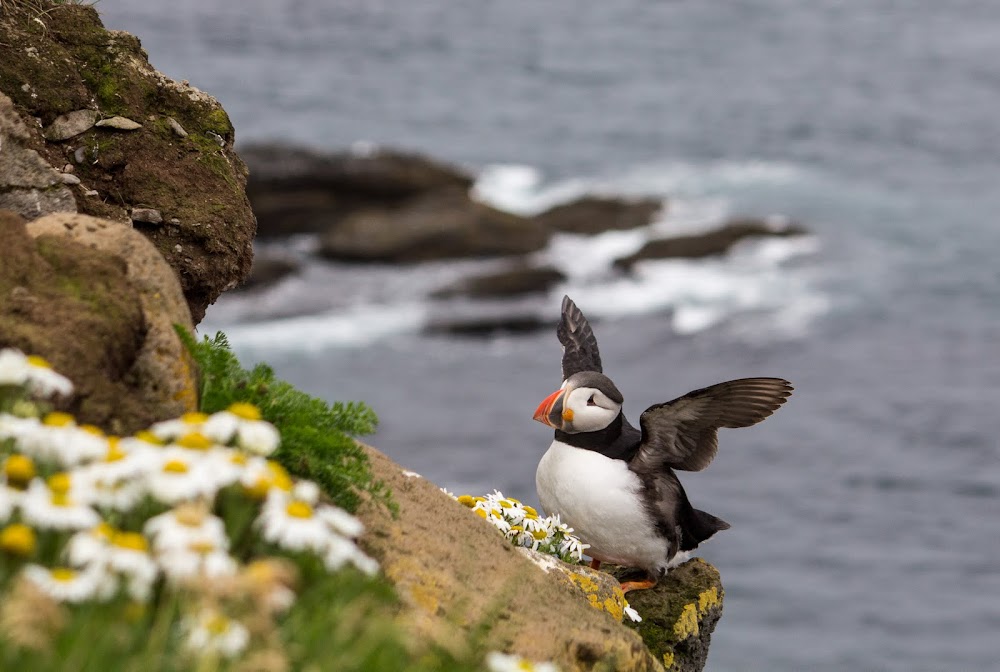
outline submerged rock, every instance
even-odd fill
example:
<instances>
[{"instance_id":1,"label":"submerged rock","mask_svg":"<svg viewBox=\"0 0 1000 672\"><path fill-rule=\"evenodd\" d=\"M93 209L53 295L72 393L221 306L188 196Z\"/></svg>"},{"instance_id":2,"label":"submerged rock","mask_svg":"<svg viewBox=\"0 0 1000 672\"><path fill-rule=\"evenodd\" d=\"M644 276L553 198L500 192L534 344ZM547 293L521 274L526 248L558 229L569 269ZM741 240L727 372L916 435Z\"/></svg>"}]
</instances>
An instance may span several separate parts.
<instances>
[{"instance_id":1,"label":"submerged rock","mask_svg":"<svg viewBox=\"0 0 1000 672\"><path fill-rule=\"evenodd\" d=\"M765 220L753 219L736 219L726 223L719 228L702 233L650 241L634 254L615 260L614 266L628 270L637 262L648 259L689 258L701 258L726 254L735 244L747 238L768 237L784 237L805 235L809 232L799 225L792 223L775 224Z\"/></svg>"},{"instance_id":2,"label":"submerged rock","mask_svg":"<svg viewBox=\"0 0 1000 672\"><path fill-rule=\"evenodd\" d=\"M474 298L499 298L546 292L554 286L566 279L565 274L552 266L533 267L526 264L522 264L497 272L465 278L434 292L432 296L436 298L447 298L457 296L464 296Z\"/></svg>"},{"instance_id":3,"label":"submerged rock","mask_svg":"<svg viewBox=\"0 0 1000 672\"><path fill-rule=\"evenodd\" d=\"M250 270L255 223L245 191L246 169L232 149L234 132L227 115L214 98L184 83L174 81L153 69L137 38L125 33L105 30L93 6L40 0L32 3L4 3L0 16L0 91L11 98L14 110L30 129L19 145L35 152L50 166L62 166L70 159L77 164L77 175L89 189L72 192L60 183L60 191L37 185L27 196L0 188L0 201L31 217L58 210L78 210L86 214L126 222L132 209L154 205L182 222L177 227L145 227L143 231L177 273L195 323L221 292L238 284ZM49 143L36 127L35 118L50 130L58 127L57 119L75 115L89 124L92 111L106 120L66 140ZM180 138L169 118L182 125L189 135ZM22 57L29 48L36 57ZM32 209L34 196L42 205ZM54 198L60 207L50 207Z\"/></svg>"},{"instance_id":4,"label":"submerged rock","mask_svg":"<svg viewBox=\"0 0 1000 672\"><path fill-rule=\"evenodd\" d=\"M432 192L408 202L405 207L392 210L372 210L354 214L321 237L320 254L330 259L372 262L416 262L438 259L516 255L537 251L547 244L550 233L531 221L471 200L464 189L454 188Z\"/></svg>"},{"instance_id":5,"label":"submerged rock","mask_svg":"<svg viewBox=\"0 0 1000 672\"><path fill-rule=\"evenodd\" d=\"M358 210L393 208L417 196L442 189L469 189L473 179L461 170L417 154L378 149L362 153L352 152L324 153L299 147L272 144L248 146L240 150L250 169L248 193L258 219L259 235L263 237L327 231Z\"/></svg>"},{"instance_id":6,"label":"submerged rock","mask_svg":"<svg viewBox=\"0 0 1000 672\"><path fill-rule=\"evenodd\" d=\"M652 198L632 199L609 197L585 196L574 201L556 206L535 217L537 223L555 230L577 234L594 235L610 230L623 230L647 226L654 220L663 207L662 200Z\"/></svg>"}]
</instances>

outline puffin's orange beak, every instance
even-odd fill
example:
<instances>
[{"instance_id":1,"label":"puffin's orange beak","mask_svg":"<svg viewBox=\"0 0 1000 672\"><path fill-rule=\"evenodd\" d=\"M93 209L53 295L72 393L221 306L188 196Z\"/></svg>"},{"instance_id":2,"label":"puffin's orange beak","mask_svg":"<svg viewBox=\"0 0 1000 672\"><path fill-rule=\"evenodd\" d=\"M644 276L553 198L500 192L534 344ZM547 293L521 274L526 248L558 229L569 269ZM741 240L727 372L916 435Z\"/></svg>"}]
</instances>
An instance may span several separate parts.
<instances>
[{"instance_id":1,"label":"puffin's orange beak","mask_svg":"<svg viewBox=\"0 0 1000 672\"><path fill-rule=\"evenodd\" d=\"M543 400L534 413L533 419L556 429L561 429L564 417L563 410L563 396L566 390L560 389L550 395Z\"/></svg>"}]
</instances>

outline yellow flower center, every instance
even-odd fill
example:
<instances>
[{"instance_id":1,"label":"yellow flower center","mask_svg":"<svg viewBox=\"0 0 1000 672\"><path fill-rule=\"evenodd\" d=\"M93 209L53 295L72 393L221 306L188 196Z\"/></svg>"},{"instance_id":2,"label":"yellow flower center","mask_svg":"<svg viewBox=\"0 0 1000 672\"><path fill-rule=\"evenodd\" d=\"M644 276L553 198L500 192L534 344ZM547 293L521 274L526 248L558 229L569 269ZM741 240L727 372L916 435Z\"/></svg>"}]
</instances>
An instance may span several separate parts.
<instances>
[{"instance_id":1,"label":"yellow flower center","mask_svg":"<svg viewBox=\"0 0 1000 672\"><path fill-rule=\"evenodd\" d=\"M55 494L65 494L69 492L71 485L71 478L68 472L60 472L48 477L47 484L50 490Z\"/></svg>"},{"instance_id":2,"label":"yellow flower center","mask_svg":"<svg viewBox=\"0 0 1000 672\"><path fill-rule=\"evenodd\" d=\"M107 540L111 540L113 538L117 531L113 526L102 520L93 530L94 534Z\"/></svg>"},{"instance_id":3,"label":"yellow flower center","mask_svg":"<svg viewBox=\"0 0 1000 672\"><path fill-rule=\"evenodd\" d=\"M241 452L234 452L230 457L230 462L234 464L242 466L247 464L248 460L247 455Z\"/></svg>"},{"instance_id":4,"label":"yellow flower center","mask_svg":"<svg viewBox=\"0 0 1000 672\"><path fill-rule=\"evenodd\" d=\"M291 491L293 487L293 482L287 471L279 463L269 460L266 465L271 473L271 481L273 486L287 492Z\"/></svg>"},{"instance_id":5,"label":"yellow flower center","mask_svg":"<svg viewBox=\"0 0 1000 672\"><path fill-rule=\"evenodd\" d=\"M535 530L531 532L531 533L534 538L539 541L544 540L547 536L546 531L542 530Z\"/></svg>"},{"instance_id":6,"label":"yellow flower center","mask_svg":"<svg viewBox=\"0 0 1000 672\"><path fill-rule=\"evenodd\" d=\"M265 478L258 478L252 485L244 487L244 491L249 498L261 500L265 498L271 486L271 484L269 480Z\"/></svg>"},{"instance_id":7,"label":"yellow flower center","mask_svg":"<svg viewBox=\"0 0 1000 672\"><path fill-rule=\"evenodd\" d=\"M257 560L249 563L245 568L244 573L251 581L259 585L268 585L274 582L276 578L276 573L274 565L271 561L263 560Z\"/></svg>"},{"instance_id":8,"label":"yellow flower center","mask_svg":"<svg viewBox=\"0 0 1000 672\"><path fill-rule=\"evenodd\" d=\"M506 499L504 499L499 501L500 506L503 508L511 508L513 507L513 503Z\"/></svg>"},{"instance_id":9,"label":"yellow flower center","mask_svg":"<svg viewBox=\"0 0 1000 672\"><path fill-rule=\"evenodd\" d=\"M263 419L260 410L252 404L243 402L237 402L230 405L227 410L234 415L241 418L252 421L257 421Z\"/></svg>"},{"instance_id":10,"label":"yellow flower center","mask_svg":"<svg viewBox=\"0 0 1000 672\"><path fill-rule=\"evenodd\" d=\"M493 509L491 512L493 516L497 517L498 518L502 518L502 511L497 509Z\"/></svg>"},{"instance_id":11,"label":"yellow flower center","mask_svg":"<svg viewBox=\"0 0 1000 672\"><path fill-rule=\"evenodd\" d=\"M78 573L74 569L63 567L55 567L50 572L51 577L56 581L61 582L69 582L75 579Z\"/></svg>"},{"instance_id":12,"label":"yellow flower center","mask_svg":"<svg viewBox=\"0 0 1000 672\"><path fill-rule=\"evenodd\" d=\"M40 356L36 355L29 355L26 359L29 364L35 367L40 368L49 369L53 368L50 362L44 358Z\"/></svg>"},{"instance_id":13,"label":"yellow flower center","mask_svg":"<svg viewBox=\"0 0 1000 672\"><path fill-rule=\"evenodd\" d=\"M125 549L146 552L148 549L148 542L142 534L133 532L118 532L111 537L111 541L112 545Z\"/></svg>"},{"instance_id":14,"label":"yellow flower center","mask_svg":"<svg viewBox=\"0 0 1000 672\"><path fill-rule=\"evenodd\" d=\"M174 511L174 518L182 525L188 527L197 527L201 526L205 519L207 511L201 506L193 504L185 504L177 507Z\"/></svg>"},{"instance_id":15,"label":"yellow flower center","mask_svg":"<svg viewBox=\"0 0 1000 672\"><path fill-rule=\"evenodd\" d=\"M9 456L4 463L4 472L9 482L15 485L25 486L36 474L35 466L31 458L24 455L17 454Z\"/></svg>"},{"instance_id":16,"label":"yellow flower center","mask_svg":"<svg viewBox=\"0 0 1000 672\"><path fill-rule=\"evenodd\" d=\"M105 432L95 425L89 424L80 425L80 429L92 435L99 436L103 437Z\"/></svg>"},{"instance_id":17,"label":"yellow flower center","mask_svg":"<svg viewBox=\"0 0 1000 672\"><path fill-rule=\"evenodd\" d=\"M189 469L188 464L181 460L170 460L165 463L162 470L167 473L178 473L176 474L188 473Z\"/></svg>"},{"instance_id":18,"label":"yellow flower center","mask_svg":"<svg viewBox=\"0 0 1000 672\"><path fill-rule=\"evenodd\" d=\"M472 496L465 494L467 495L462 495L457 498L458 502L470 508L475 507L475 500Z\"/></svg>"},{"instance_id":19,"label":"yellow flower center","mask_svg":"<svg viewBox=\"0 0 1000 672\"><path fill-rule=\"evenodd\" d=\"M313 508L307 503L302 501L296 500L289 503L286 508L287 514L292 517L305 519L313 517Z\"/></svg>"},{"instance_id":20,"label":"yellow flower center","mask_svg":"<svg viewBox=\"0 0 1000 672\"><path fill-rule=\"evenodd\" d=\"M148 430L141 430L135 434L135 438L154 445L162 445L165 443L160 438Z\"/></svg>"},{"instance_id":21,"label":"yellow flower center","mask_svg":"<svg viewBox=\"0 0 1000 672\"><path fill-rule=\"evenodd\" d=\"M209 417L207 414L199 412L189 412L182 415L181 418L182 422L186 424L200 424L206 422Z\"/></svg>"},{"instance_id":22,"label":"yellow flower center","mask_svg":"<svg viewBox=\"0 0 1000 672\"><path fill-rule=\"evenodd\" d=\"M525 660L520 660L517 664L518 669L527 672L534 672L535 668L534 664L529 661Z\"/></svg>"},{"instance_id":23,"label":"yellow flower center","mask_svg":"<svg viewBox=\"0 0 1000 672\"><path fill-rule=\"evenodd\" d=\"M209 541L204 540L200 541L193 541L188 544L188 549L198 554L203 555L210 553L216 549L216 545Z\"/></svg>"},{"instance_id":24,"label":"yellow flower center","mask_svg":"<svg viewBox=\"0 0 1000 672\"><path fill-rule=\"evenodd\" d=\"M535 518L539 517L538 516L537 512L533 507L529 506L524 506L524 510L528 516Z\"/></svg>"},{"instance_id":25,"label":"yellow flower center","mask_svg":"<svg viewBox=\"0 0 1000 672\"><path fill-rule=\"evenodd\" d=\"M176 444L184 448L195 450L205 450L214 445L213 441L202 434L198 432L191 432L176 440Z\"/></svg>"},{"instance_id":26,"label":"yellow flower center","mask_svg":"<svg viewBox=\"0 0 1000 672\"><path fill-rule=\"evenodd\" d=\"M510 529L511 529L511 531L521 532L525 531L523 527L519 525L512 525Z\"/></svg>"},{"instance_id":27,"label":"yellow flower center","mask_svg":"<svg viewBox=\"0 0 1000 672\"><path fill-rule=\"evenodd\" d=\"M222 615L217 614L205 620L204 624L207 631L213 635L220 636L229 630L230 626L230 620Z\"/></svg>"},{"instance_id":28,"label":"yellow flower center","mask_svg":"<svg viewBox=\"0 0 1000 672\"><path fill-rule=\"evenodd\" d=\"M105 462L114 462L126 458L126 453L119 448L119 437L108 437L108 450L104 458Z\"/></svg>"},{"instance_id":29,"label":"yellow flower center","mask_svg":"<svg viewBox=\"0 0 1000 672\"><path fill-rule=\"evenodd\" d=\"M61 427L73 425L74 421L73 416L67 413L59 412L49 412L43 419L43 424L47 426L56 427Z\"/></svg>"},{"instance_id":30,"label":"yellow flower center","mask_svg":"<svg viewBox=\"0 0 1000 672\"><path fill-rule=\"evenodd\" d=\"M10 554L25 557L32 555L35 551L37 544L37 540L34 530L26 525L18 523L14 523L4 528L0 533L0 549Z\"/></svg>"},{"instance_id":31,"label":"yellow flower center","mask_svg":"<svg viewBox=\"0 0 1000 672\"><path fill-rule=\"evenodd\" d=\"M484 519L487 517L487 513L485 510L481 509L476 509L475 508L474 513Z\"/></svg>"}]
</instances>

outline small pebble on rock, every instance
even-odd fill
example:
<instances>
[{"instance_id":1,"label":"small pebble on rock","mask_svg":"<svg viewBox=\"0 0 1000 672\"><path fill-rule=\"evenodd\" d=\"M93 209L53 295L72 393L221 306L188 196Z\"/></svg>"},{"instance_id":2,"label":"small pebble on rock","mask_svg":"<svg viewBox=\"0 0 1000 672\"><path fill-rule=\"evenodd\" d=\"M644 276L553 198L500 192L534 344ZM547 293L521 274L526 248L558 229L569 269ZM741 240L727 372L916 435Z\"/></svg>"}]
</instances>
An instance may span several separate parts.
<instances>
[{"instance_id":1,"label":"small pebble on rock","mask_svg":"<svg viewBox=\"0 0 1000 672\"><path fill-rule=\"evenodd\" d=\"M89 190L84 192L84 195L90 197L98 196L99 192L96 190Z\"/></svg>"},{"instance_id":2,"label":"small pebble on rock","mask_svg":"<svg viewBox=\"0 0 1000 672\"><path fill-rule=\"evenodd\" d=\"M71 185L75 185L80 184L81 181L79 177L70 173L62 173L60 176L61 181L65 184Z\"/></svg>"},{"instance_id":3,"label":"small pebble on rock","mask_svg":"<svg viewBox=\"0 0 1000 672\"><path fill-rule=\"evenodd\" d=\"M150 208L134 208L131 212L131 220L134 222L139 222L153 224L159 224L163 222L163 219L160 211Z\"/></svg>"},{"instance_id":4,"label":"small pebble on rock","mask_svg":"<svg viewBox=\"0 0 1000 672\"><path fill-rule=\"evenodd\" d=\"M207 131L207 135L214 139L217 144L221 147L225 145L225 140L219 135L211 131Z\"/></svg>"},{"instance_id":5,"label":"small pebble on rock","mask_svg":"<svg viewBox=\"0 0 1000 672\"><path fill-rule=\"evenodd\" d=\"M61 141L71 138L88 130L95 125L98 115L96 110L82 109L58 116L44 131L43 136L50 141Z\"/></svg>"},{"instance_id":6,"label":"small pebble on rock","mask_svg":"<svg viewBox=\"0 0 1000 672\"><path fill-rule=\"evenodd\" d=\"M97 122L95 125L98 127L127 131L132 131L143 127L141 124L125 117L115 116Z\"/></svg>"},{"instance_id":7,"label":"small pebble on rock","mask_svg":"<svg viewBox=\"0 0 1000 672\"><path fill-rule=\"evenodd\" d=\"M62 172L67 173L72 173L75 171L75 167L72 164L68 163L64 165Z\"/></svg>"},{"instance_id":8,"label":"small pebble on rock","mask_svg":"<svg viewBox=\"0 0 1000 672\"><path fill-rule=\"evenodd\" d=\"M180 253L183 251L183 246L179 244L176 244L174 248L175 252Z\"/></svg>"},{"instance_id":9,"label":"small pebble on rock","mask_svg":"<svg viewBox=\"0 0 1000 672\"><path fill-rule=\"evenodd\" d=\"M175 226L179 226L182 222L178 219L176 218L172 218L167 222L170 224Z\"/></svg>"},{"instance_id":10,"label":"small pebble on rock","mask_svg":"<svg viewBox=\"0 0 1000 672\"><path fill-rule=\"evenodd\" d=\"M85 160L86 148L81 146L75 150L74 155L74 159L78 164L82 164Z\"/></svg>"},{"instance_id":11,"label":"small pebble on rock","mask_svg":"<svg viewBox=\"0 0 1000 672\"><path fill-rule=\"evenodd\" d=\"M176 121L173 117L167 117L168 124L175 134L180 137L183 138L187 137L188 135L187 131L182 127L180 123Z\"/></svg>"}]
</instances>

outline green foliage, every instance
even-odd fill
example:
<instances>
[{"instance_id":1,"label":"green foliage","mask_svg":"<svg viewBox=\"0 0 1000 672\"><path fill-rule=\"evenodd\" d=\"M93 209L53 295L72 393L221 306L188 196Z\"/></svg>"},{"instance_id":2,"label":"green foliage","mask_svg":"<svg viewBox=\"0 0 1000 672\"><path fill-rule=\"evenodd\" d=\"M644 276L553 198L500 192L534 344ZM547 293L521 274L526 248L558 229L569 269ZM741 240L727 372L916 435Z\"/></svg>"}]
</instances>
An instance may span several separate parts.
<instances>
[{"instance_id":1,"label":"green foliage","mask_svg":"<svg viewBox=\"0 0 1000 672\"><path fill-rule=\"evenodd\" d=\"M391 495L384 483L374 479L367 457L362 449L352 437L373 433L377 424L377 416L368 406L360 402L330 404L301 392L288 383L277 379L269 366L260 363L251 370L244 369L230 347L225 335L219 331L212 340L207 336L199 343L181 327L178 332L197 363L200 371L200 409L208 414L224 410L234 402L247 402L257 406L265 418L281 432L282 444L273 457L294 475L316 481L338 506L355 512L363 492L392 508Z\"/></svg>"}]
</instances>

